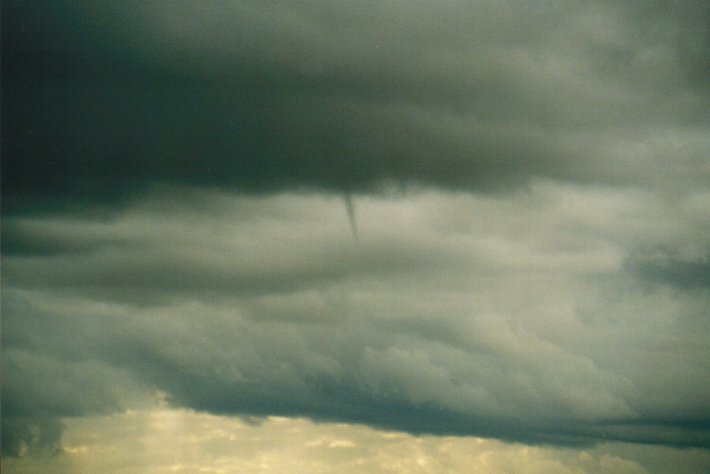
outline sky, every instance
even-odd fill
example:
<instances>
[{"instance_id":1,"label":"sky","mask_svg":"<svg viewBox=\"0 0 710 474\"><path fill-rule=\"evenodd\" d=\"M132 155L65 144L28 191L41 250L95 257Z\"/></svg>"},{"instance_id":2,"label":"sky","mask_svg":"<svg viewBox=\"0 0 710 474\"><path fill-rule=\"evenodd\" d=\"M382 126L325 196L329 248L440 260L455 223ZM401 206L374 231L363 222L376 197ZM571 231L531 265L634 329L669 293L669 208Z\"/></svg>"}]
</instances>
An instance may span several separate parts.
<instances>
[{"instance_id":1,"label":"sky","mask_svg":"<svg viewBox=\"0 0 710 474\"><path fill-rule=\"evenodd\" d=\"M350 1L108 2L32 0L2 3L2 471L16 472L525 472L707 472L710 468L710 57L709 4L693 1Z\"/></svg>"}]
</instances>

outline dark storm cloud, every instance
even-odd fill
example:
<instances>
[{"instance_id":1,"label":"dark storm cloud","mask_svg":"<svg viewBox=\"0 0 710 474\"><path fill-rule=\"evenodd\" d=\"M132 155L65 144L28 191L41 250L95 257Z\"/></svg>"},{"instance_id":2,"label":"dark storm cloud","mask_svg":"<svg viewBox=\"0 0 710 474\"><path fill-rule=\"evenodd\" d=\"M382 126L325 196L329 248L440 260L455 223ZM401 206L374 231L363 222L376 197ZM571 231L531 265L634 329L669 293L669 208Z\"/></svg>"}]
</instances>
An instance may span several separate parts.
<instances>
[{"instance_id":1,"label":"dark storm cloud","mask_svg":"<svg viewBox=\"0 0 710 474\"><path fill-rule=\"evenodd\" d=\"M631 260L628 265L631 270L647 281L669 285L677 288L691 290L706 290L710 289L710 262L708 258L693 260L674 258L670 256L665 256L661 257L636 259Z\"/></svg>"},{"instance_id":2,"label":"dark storm cloud","mask_svg":"<svg viewBox=\"0 0 710 474\"><path fill-rule=\"evenodd\" d=\"M251 197L195 192L181 199L164 189L108 219L53 216L11 217L6 224L29 241L45 234L61 243L53 252L18 252L3 256L3 414L13 420L7 440L20 439L20 447L34 444L38 428L15 430L12 426L52 426L63 417L117 411L156 391L164 392L171 404L213 413L247 416L285 415L360 423L412 432L488 436L531 443L580 444L611 440L707 447L707 293L686 291L648 292L624 266L626 251L644 237L644 245L684 248L690 235L693 243L703 242L708 223L703 193L677 208L657 208L647 194L634 191L587 190L565 185L539 185L529 193L497 198L432 193L404 199L361 199L361 240L354 244L340 198L306 195ZM80 252L74 250L91 239L95 245ZM18 454L13 441L6 452Z\"/></svg>"},{"instance_id":3,"label":"dark storm cloud","mask_svg":"<svg viewBox=\"0 0 710 474\"><path fill-rule=\"evenodd\" d=\"M472 434L529 442L580 443L609 439L708 447L707 293L707 289L708 179L707 5L701 2L284 2L5 2L2 6L2 171L3 453L55 452L63 418L118 411L155 391L165 392L173 404L210 412L256 416L276 414L365 423L413 432ZM671 248L675 257L660 261L630 258L642 248ZM509 190L482 198L447 191Z\"/></svg>"},{"instance_id":4,"label":"dark storm cloud","mask_svg":"<svg viewBox=\"0 0 710 474\"><path fill-rule=\"evenodd\" d=\"M3 398L3 411L8 420L22 422L28 412L38 422L53 424L64 416L81 416L118 409L115 399L117 380L109 375L122 371L131 374L132 384L166 391L172 404L218 414L257 416L279 415L370 424L378 427L421 433L491 436L521 442L568 444L594 443L601 439L689 446L708 446L707 413L694 404L686 409L678 399L672 405L681 413L659 421L659 408L651 410L652 418L640 421L636 415L614 420L588 420L571 405L558 404L584 384L562 367L552 367L559 387L538 393L544 382L518 381L506 372L518 373L520 361L501 353L486 353L472 347L456 348L449 341L432 343L430 331L377 329L372 319L358 319L342 327L342 321L300 329L291 321L251 321L233 313L227 319L213 312L214 308L196 306L197 314L185 314L175 306L164 314L106 314L98 324L95 315L52 314L33 317L26 312L5 311L5 320L19 325L38 342L48 346L40 349L48 355L35 364L11 365L21 350L13 343L4 349L9 361L6 367L8 393ZM578 368L596 380L587 386L598 404L621 388L578 362ZM86 369L92 365L75 358L77 345L108 369L96 376ZM547 380L553 374L530 366L528 376ZM17 375L34 382L30 385L17 384ZM459 398L466 404L452 406L449 397ZM60 340L47 344L47 332ZM9 433L8 442L19 434ZM8 446L7 454L18 454Z\"/></svg>"},{"instance_id":5,"label":"dark storm cloud","mask_svg":"<svg viewBox=\"0 0 710 474\"><path fill-rule=\"evenodd\" d=\"M176 241L167 235L156 235L157 228L148 222L111 221L90 223L65 217L46 222L29 219L9 218L3 223L5 248L3 276L10 285L25 288L57 288L111 292L118 290L136 294L167 292L177 294L200 292L243 294L294 291L329 282L334 283L352 277L368 278L425 268L445 268L461 256L455 251L442 249L414 258L409 247L390 241L383 241L370 248L367 254L358 253L356 248L337 242L314 242L300 254L285 244L289 237L285 233L294 231L279 221L279 216L260 219L265 222L262 238L270 238L269 231L281 236L285 242L270 248L260 238L251 242L242 236L241 249L235 248L228 238L237 235L239 230L218 222L220 218L230 219L239 213L233 210L205 218L189 239ZM149 218L175 228L166 232L182 236L184 226L172 216L151 213ZM216 231L225 240L210 248L199 250L200 242L209 243ZM160 249L153 246L156 238L165 240L167 245ZM347 229L348 216L339 216L342 229ZM194 210L181 218L194 218ZM244 219L244 225L254 222L249 219Z\"/></svg>"},{"instance_id":6,"label":"dark storm cloud","mask_svg":"<svg viewBox=\"0 0 710 474\"><path fill-rule=\"evenodd\" d=\"M63 427L60 421L56 418L31 418L19 417L5 414L3 418L2 451L3 456L17 456L23 454L40 455L55 455L61 451L60 445Z\"/></svg>"},{"instance_id":7,"label":"dark storm cloud","mask_svg":"<svg viewBox=\"0 0 710 474\"><path fill-rule=\"evenodd\" d=\"M2 307L3 329L2 454L16 456L22 454L42 455L59 453L62 428L61 418L114 412L121 409L121 401L135 384L116 368L96 360L95 340L91 333L101 329L90 321L78 321L66 318L59 322L49 314L26 305L22 300L3 293Z\"/></svg>"},{"instance_id":8,"label":"dark storm cloud","mask_svg":"<svg viewBox=\"0 0 710 474\"><path fill-rule=\"evenodd\" d=\"M671 180L693 185L708 177L686 172L707 150L707 140L702 140L709 88L702 72L707 60L705 10L698 2L617 6L583 2L491 3L442 3L358 2L347 5L321 2L271 3L125 2L121 3L5 2L3 9L3 193L6 212L26 206L46 208L77 200L112 201L158 181L227 186L253 192L299 187L342 191L374 189L384 182L481 189L520 184L535 174L574 180L649 183L656 174L648 169L667 169ZM679 133L690 134L697 146L679 150L671 138ZM659 135L672 135L654 145Z\"/></svg>"}]
</instances>

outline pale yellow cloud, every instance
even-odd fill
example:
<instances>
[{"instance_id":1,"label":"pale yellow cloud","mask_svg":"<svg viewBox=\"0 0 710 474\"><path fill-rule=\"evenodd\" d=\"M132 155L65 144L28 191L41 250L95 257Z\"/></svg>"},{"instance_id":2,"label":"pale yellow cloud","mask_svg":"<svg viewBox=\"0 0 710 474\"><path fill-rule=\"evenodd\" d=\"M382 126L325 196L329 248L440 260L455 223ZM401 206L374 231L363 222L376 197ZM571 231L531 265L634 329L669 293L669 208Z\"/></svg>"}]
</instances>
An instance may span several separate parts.
<instances>
[{"instance_id":1,"label":"pale yellow cloud","mask_svg":"<svg viewBox=\"0 0 710 474\"><path fill-rule=\"evenodd\" d=\"M629 473L665 472L668 467L677 472L700 472L710 464L710 451L694 450L615 443L583 448L565 448L524 445L474 437L415 436L403 433L380 431L365 426L336 423L317 423L304 419L270 417L256 423L238 418L210 415L160 406L152 410L137 411L111 416L67 420L62 453L58 457L2 459L2 470L6 473L135 473L331 473L454 473L458 472L509 473Z\"/></svg>"}]
</instances>

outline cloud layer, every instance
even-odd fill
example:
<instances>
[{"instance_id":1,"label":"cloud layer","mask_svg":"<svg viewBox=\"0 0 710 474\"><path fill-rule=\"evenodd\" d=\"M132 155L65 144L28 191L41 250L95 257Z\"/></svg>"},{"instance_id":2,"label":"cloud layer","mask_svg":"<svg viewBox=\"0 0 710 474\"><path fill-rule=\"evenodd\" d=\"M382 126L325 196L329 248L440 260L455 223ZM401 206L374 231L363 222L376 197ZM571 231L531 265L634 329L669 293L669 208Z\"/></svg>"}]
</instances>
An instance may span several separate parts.
<instances>
[{"instance_id":1,"label":"cloud layer","mask_svg":"<svg viewBox=\"0 0 710 474\"><path fill-rule=\"evenodd\" d=\"M38 196L53 197L52 202L113 199L157 181L236 187L241 190L266 191L298 187L337 190L376 190L386 186L431 185L469 189L498 189L525 183L532 175L586 182L649 184L674 190L705 185L710 177L706 112L708 107L706 6L695 2L604 4L593 2L440 2L391 2L332 4L325 2L236 2L228 4L107 3L8 2L3 26L4 113L13 118L4 127L2 180L6 209L47 206Z\"/></svg>"},{"instance_id":2,"label":"cloud layer","mask_svg":"<svg viewBox=\"0 0 710 474\"><path fill-rule=\"evenodd\" d=\"M709 365L710 251L710 161L707 6L699 2L437 2L349 2L124 3L35 1L2 3L2 173L3 453L55 453L60 447L61 420L143 407L160 391L173 406L218 414L262 417L276 415L358 423L415 433L485 436L528 443L583 444L611 440L702 447L710 445Z\"/></svg>"},{"instance_id":3,"label":"cloud layer","mask_svg":"<svg viewBox=\"0 0 710 474\"><path fill-rule=\"evenodd\" d=\"M276 414L363 423L410 432L491 436L518 441L575 444L607 439L695 446L707 446L709 410L704 390L709 382L707 334L708 281L687 287L684 276L647 270L654 256L634 257L648 248L665 248L665 254L690 259L697 246L708 247L707 193L670 209L642 192L601 190L540 183L525 192L499 198L430 193L404 198L362 198L358 205L361 228L360 243L353 242L341 199L299 195L253 198L209 193L196 200L169 199L164 189L109 219L34 217L9 219L4 225L25 242L40 242L37 253L27 248L4 257L3 323L6 383L2 402L7 416L51 418L110 412L138 404L156 390L167 393L172 404L215 413L256 416ZM59 243L50 252L41 238Z\"/></svg>"},{"instance_id":4,"label":"cloud layer","mask_svg":"<svg viewBox=\"0 0 710 474\"><path fill-rule=\"evenodd\" d=\"M68 420L64 454L51 459L2 458L3 471L32 473L52 472L78 474L98 472L113 474L129 470L138 474L206 472L214 473L235 472L308 473L346 472L359 473L422 473L491 471L510 474L522 472L553 474L586 473L638 474L675 472L680 473L702 472L710 461L710 452L698 449L679 449L657 446L606 443L593 448L577 449L510 444L480 438L413 436L398 432L384 432L357 425L314 423L301 419L270 417L256 424L233 418L227 418L162 407L148 411L133 411L119 415Z\"/></svg>"}]
</instances>

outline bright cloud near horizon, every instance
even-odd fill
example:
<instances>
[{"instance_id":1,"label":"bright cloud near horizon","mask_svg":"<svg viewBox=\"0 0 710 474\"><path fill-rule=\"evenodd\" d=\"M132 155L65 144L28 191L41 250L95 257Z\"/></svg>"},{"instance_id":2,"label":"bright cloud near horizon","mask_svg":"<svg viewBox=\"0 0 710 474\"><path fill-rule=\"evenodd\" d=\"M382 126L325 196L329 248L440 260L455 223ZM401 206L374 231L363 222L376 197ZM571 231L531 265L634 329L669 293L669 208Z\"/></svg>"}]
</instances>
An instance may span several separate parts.
<instances>
[{"instance_id":1,"label":"bright cloud near horizon","mask_svg":"<svg viewBox=\"0 0 710 474\"><path fill-rule=\"evenodd\" d=\"M445 472L669 472L704 472L710 468L710 153L707 7L700 2L491 1L399 2L2 2L2 434L3 472Z\"/></svg>"}]
</instances>

